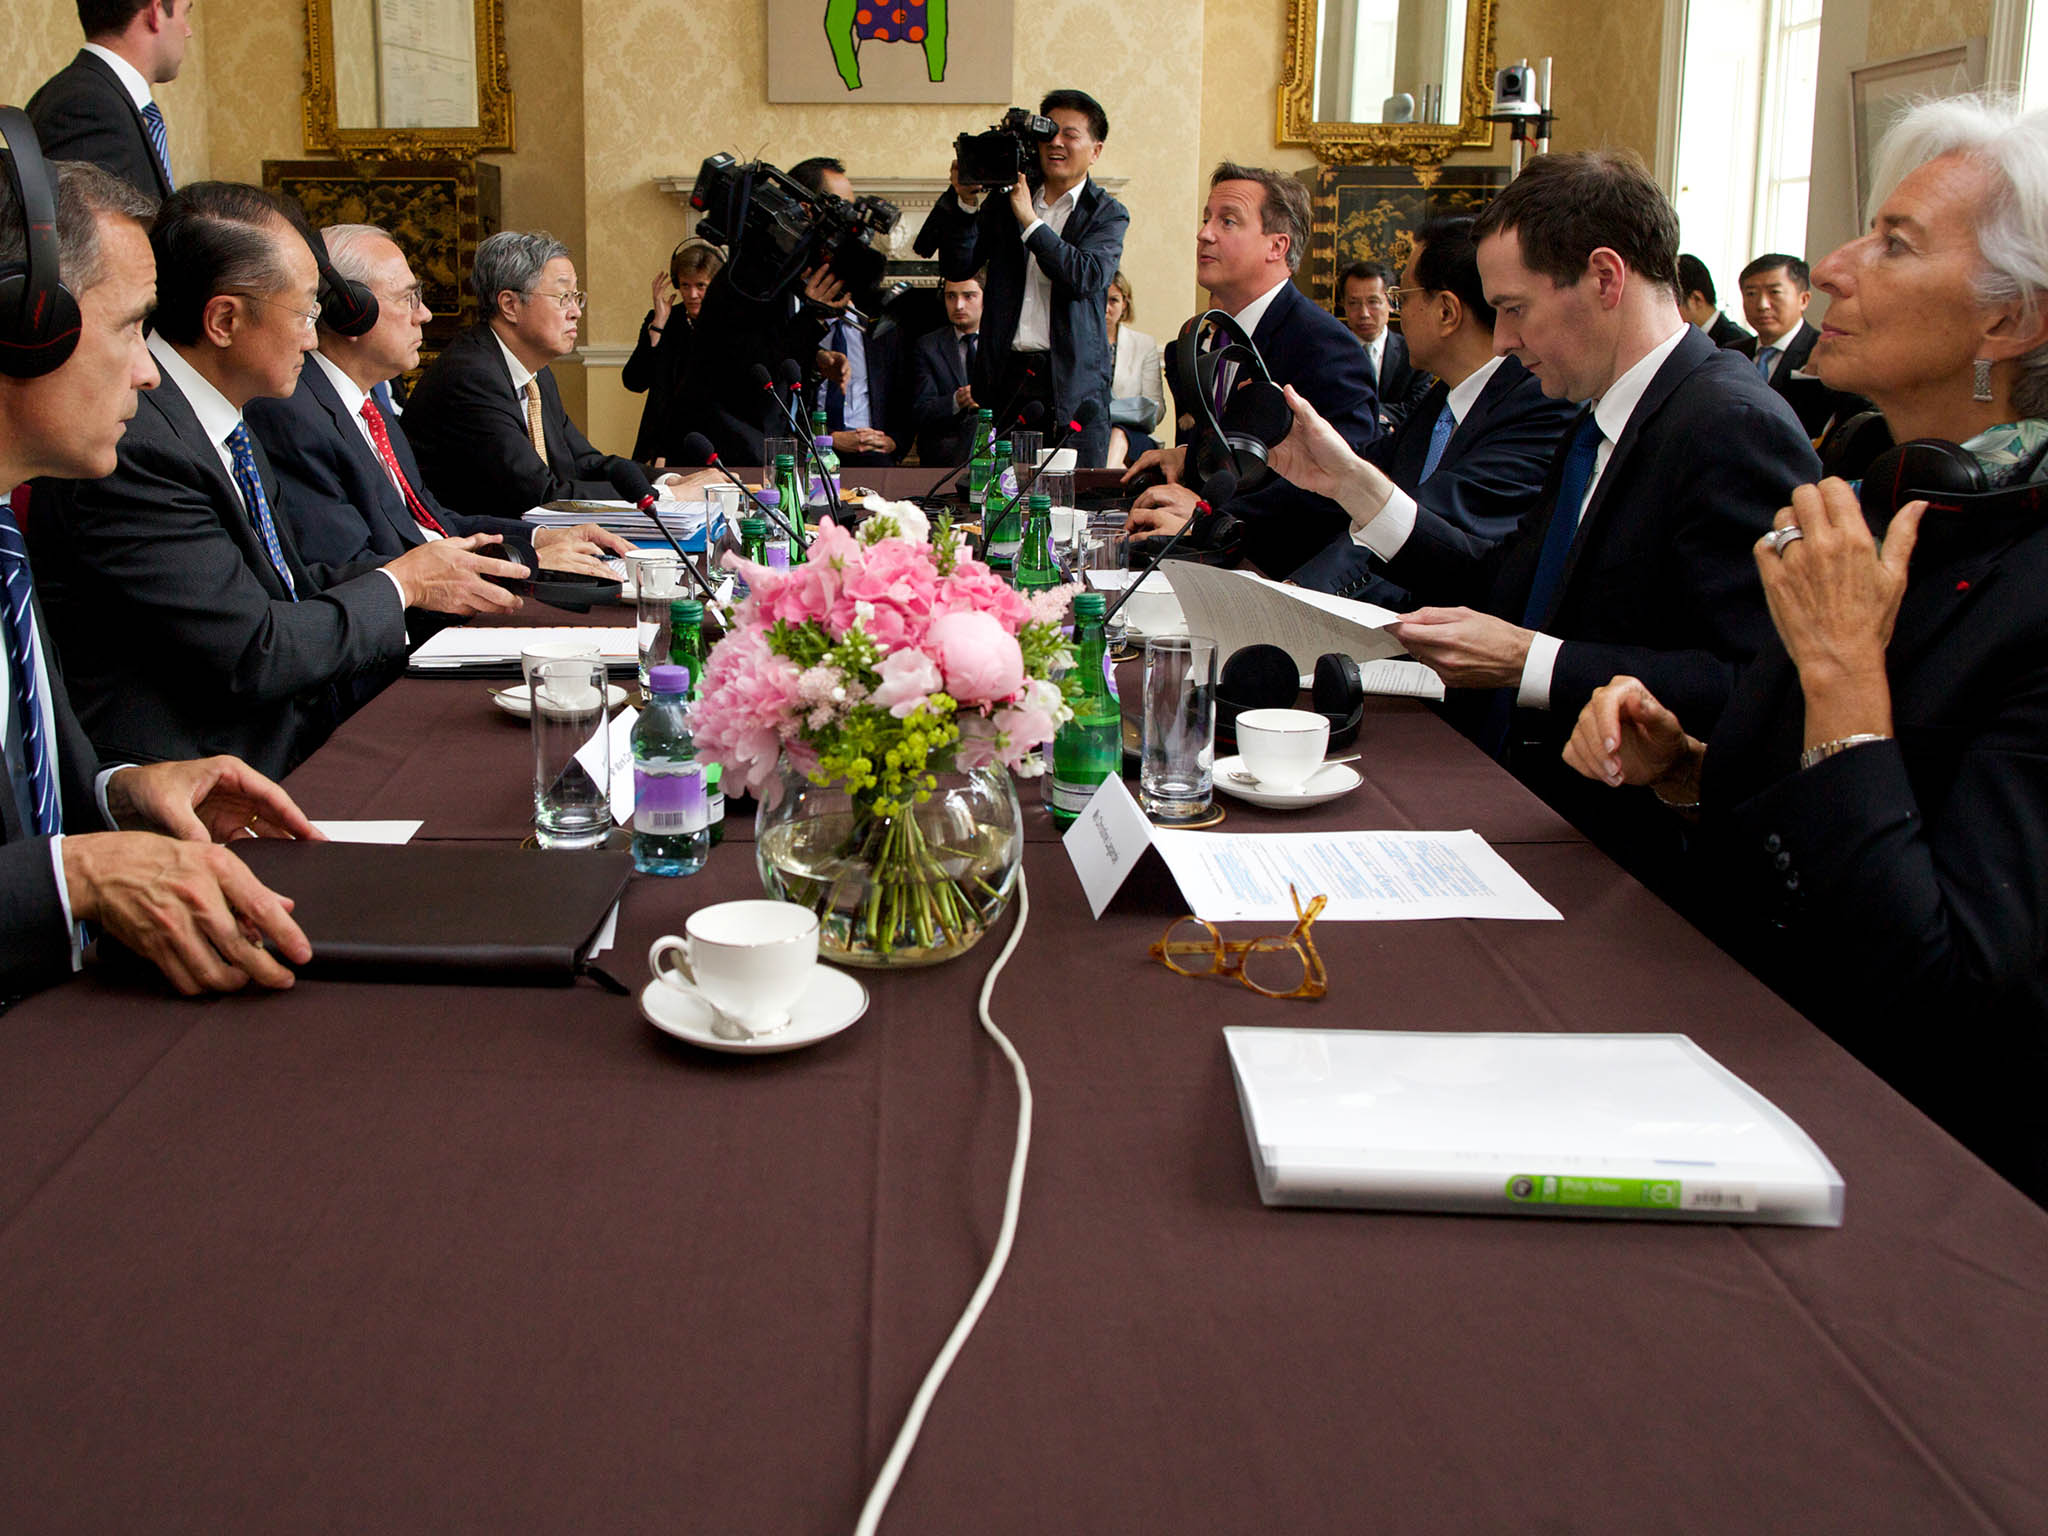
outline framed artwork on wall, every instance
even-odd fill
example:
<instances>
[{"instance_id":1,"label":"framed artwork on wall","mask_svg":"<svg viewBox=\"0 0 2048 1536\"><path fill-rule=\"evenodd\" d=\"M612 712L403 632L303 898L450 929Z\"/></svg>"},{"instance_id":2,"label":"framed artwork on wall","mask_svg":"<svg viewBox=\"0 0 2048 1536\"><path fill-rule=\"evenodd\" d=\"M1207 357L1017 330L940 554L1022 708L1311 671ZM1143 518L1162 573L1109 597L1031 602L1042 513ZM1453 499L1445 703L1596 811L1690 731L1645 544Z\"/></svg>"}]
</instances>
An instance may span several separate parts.
<instances>
[{"instance_id":1,"label":"framed artwork on wall","mask_svg":"<svg viewBox=\"0 0 2048 1536\"><path fill-rule=\"evenodd\" d=\"M1872 189L1871 171L1877 144L1900 112L1918 101L1950 97L1981 89L1985 80L1986 40L1980 36L1942 49L1852 67L1849 72L1855 208L1859 230L1865 224L1865 209Z\"/></svg>"},{"instance_id":2,"label":"framed artwork on wall","mask_svg":"<svg viewBox=\"0 0 2048 1536\"><path fill-rule=\"evenodd\" d=\"M773 103L1008 103L1012 88L1013 0L767 0L767 99Z\"/></svg>"}]
</instances>

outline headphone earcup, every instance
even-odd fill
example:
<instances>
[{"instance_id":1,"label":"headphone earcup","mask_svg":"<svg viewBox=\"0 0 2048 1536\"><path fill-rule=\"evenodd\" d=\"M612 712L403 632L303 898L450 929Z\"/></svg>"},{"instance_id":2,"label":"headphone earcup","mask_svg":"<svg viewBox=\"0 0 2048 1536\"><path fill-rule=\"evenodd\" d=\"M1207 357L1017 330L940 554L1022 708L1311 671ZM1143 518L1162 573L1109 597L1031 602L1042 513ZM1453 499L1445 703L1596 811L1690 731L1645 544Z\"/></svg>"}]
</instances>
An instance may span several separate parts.
<instances>
[{"instance_id":1,"label":"headphone earcup","mask_svg":"<svg viewBox=\"0 0 2048 1536\"><path fill-rule=\"evenodd\" d=\"M1268 476L1267 453L1270 445L1281 441L1292 427L1292 412L1280 388L1263 376L1245 377L1227 398L1218 423L1229 446L1231 466L1238 477L1240 493L1258 486Z\"/></svg>"},{"instance_id":2,"label":"headphone earcup","mask_svg":"<svg viewBox=\"0 0 2048 1536\"><path fill-rule=\"evenodd\" d=\"M1915 499L1981 495L1991 489L1975 456L1953 443L1936 439L1914 439L1878 454L1863 473L1860 496L1867 519L1881 530L1900 506Z\"/></svg>"},{"instance_id":3,"label":"headphone earcup","mask_svg":"<svg viewBox=\"0 0 2048 1536\"><path fill-rule=\"evenodd\" d=\"M82 327L76 298L60 283L53 283L41 292L38 314L23 314L24 306L31 303L29 275L17 267L0 272L0 318L0 356L0 375L21 379L39 378L61 367L75 352Z\"/></svg>"},{"instance_id":4,"label":"headphone earcup","mask_svg":"<svg viewBox=\"0 0 2048 1536\"><path fill-rule=\"evenodd\" d=\"M376 325L380 312L379 300L364 283L342 277L330 267L323 264L320 290L321 322L342 337L353 338L367 334Z\"/></svg>"}]
</instances>

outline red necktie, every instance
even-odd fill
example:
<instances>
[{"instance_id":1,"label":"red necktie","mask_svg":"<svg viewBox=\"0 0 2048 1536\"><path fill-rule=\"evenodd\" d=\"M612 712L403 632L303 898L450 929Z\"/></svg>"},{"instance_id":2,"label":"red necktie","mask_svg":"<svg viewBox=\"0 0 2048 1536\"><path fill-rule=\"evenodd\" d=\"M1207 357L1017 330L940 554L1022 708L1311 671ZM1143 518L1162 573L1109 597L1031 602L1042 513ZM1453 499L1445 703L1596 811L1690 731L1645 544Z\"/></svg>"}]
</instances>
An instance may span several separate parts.
<instances>
[{"instance_id":1,"label":"red necktie","mask_svg":"<svg viewBox=\"0 0 2048 1536\"><path fill-rule=\"evenodd\" d=\"M365 398L361 410L376 452L386 470L402 491L406 505L420 527L445 536L445 530L419 498L397 462L382 414L372 399Z\"/></svg>"}]
</instances>

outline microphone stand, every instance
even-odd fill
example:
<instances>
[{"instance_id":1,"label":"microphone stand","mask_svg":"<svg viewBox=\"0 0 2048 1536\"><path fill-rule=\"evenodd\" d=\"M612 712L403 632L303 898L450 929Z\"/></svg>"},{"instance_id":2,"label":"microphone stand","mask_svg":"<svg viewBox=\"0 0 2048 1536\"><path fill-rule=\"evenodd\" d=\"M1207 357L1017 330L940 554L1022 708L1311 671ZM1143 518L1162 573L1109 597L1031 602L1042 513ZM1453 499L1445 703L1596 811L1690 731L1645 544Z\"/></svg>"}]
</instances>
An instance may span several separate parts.
<instances>
[{"instance_id":1,"label":"microphone stand","mask_svg":"<svg viewBox=\"0 0 2048 1536\"><path fill-rule=\"evenodd\" d=\"M716 588L698 571L687 553L666 527L653 508L657 499L651 492L638 503L638 509L649 518L678 557L680 564L703 594L708 604L716 605L718 601ZM709 535L707 522L707 549Z\"/></svg>"},{"instance_id":2,"label":"microphone stand","mask_svg":"<svg viewBox=\"0 0 2048 1536\"><path fill-rule=\"evenodd\" d=\"M1200 518L1213 510L1207 500L1197 502L1196 511L1183 526L1167 538L1136 580L1130 583L1116 601L1105 612L1104 621L1105 627L1132 595L1159 567Z\"/></svg>"},{"instance_id":3,"label":"microphone stand","mask_svg":"<svg viewBox=\"0 0 2048 1536\"><path fill-rule=\"evenodd\" d=\"M818 452L807 421L803 420L790 400L785 400L780 388L771 383L769 387L776 403L781 409L799 446L799 463L806 454L819 482L825 488L837 525L845 527L843 507L838 492L825 473L822 457ZM801 387L800 381L789 385L792 398L796 396ZM795 514L800 521L802 513L800 507ZM771 475L774 468L765 466Z\"/></svg>"},{"instance_id":4,"label":"microphone stand","mask_svg":"<svg viewBox=\"0 0 2048 1536\"><path fill-rule=\"evenodd\" d=\"M790 538L799 551L808 551L808 542L792 530L776 509L770 508L750 491L745 484L723 461L720 455L714 450L709 456L707 462L710 467L715 467L732 482L766 519L776 526L785 536ZM707 519L707 549L708 553L709 527Z\"/></svg>"},{"instance_id":5,"label":"microphone stand","mask_svg":"<svg viewBox=\"0 0 2048 1536\"><path fill-rule=\"evenodd\" d=\"M993 413L989 437L985 443L979 442L971 444L967 460L947 471L932 487L915 499L920 501L932 499L947 485L970 467L973 459L982 448L993 444L1001 430L999 423L1001 418L1016 402L1023 390L1024 384L1022 379L1001 412ZM1026 378L1033 376L1036 370L1026 369Z\"/></svg>"}]
</instances>

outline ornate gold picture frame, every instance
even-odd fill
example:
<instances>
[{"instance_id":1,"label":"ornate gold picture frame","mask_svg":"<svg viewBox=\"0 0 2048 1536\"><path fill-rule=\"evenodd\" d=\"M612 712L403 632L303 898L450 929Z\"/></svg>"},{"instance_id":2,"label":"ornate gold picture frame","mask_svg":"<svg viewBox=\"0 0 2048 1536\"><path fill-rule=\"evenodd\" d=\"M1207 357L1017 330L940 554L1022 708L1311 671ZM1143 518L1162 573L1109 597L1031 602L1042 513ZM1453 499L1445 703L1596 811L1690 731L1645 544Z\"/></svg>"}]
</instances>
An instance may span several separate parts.
<instances>
[{"instance_id":1,"label":"ornate gold picture frame","mask_svg":"<svg viewBox=\"0 0 2048 1536\"><path fill-rule=\"evenodd\" d=\"M306 0L306 87L302 97L304 149L309 154L326 153L357 161L448 158L515 149L514 109L505 44L502 0L470 0L475 24L477 111L474 126L435 128L347 128L340 126L336 88L335 33L330 0Z\"/></svg>"},{"instance_id":2,"label":"ornate gold picture frame","mask_svg":"<svg viewBox=\"0 0 2048 1536\"><path fill-rule=\"evenodd\" d=\"M1306 145L1323 164L1404 164L1419 168L1437 165L1458 149L1491 147L1496 125L1485 118L1492 101L1496 0L1469 0L1459 121L1453 125L1425 124L1319 123L1314 120L1316 17L1317 0L1289 0L1282 78L1278 96L1276 139L1282 145Z\"/></svg>"}]
</instances>

